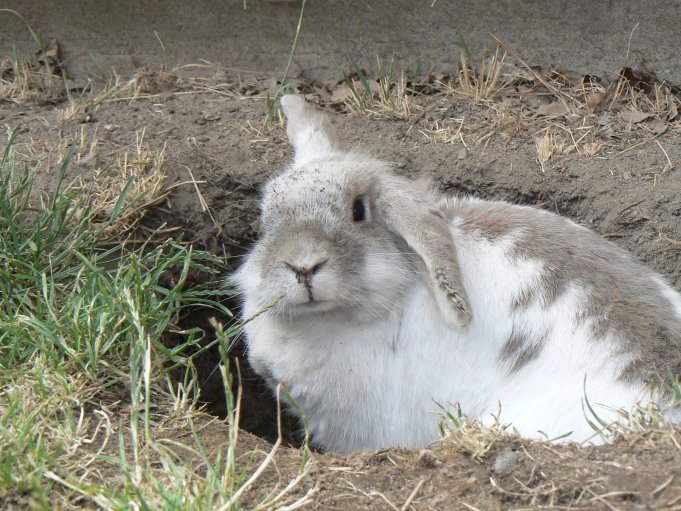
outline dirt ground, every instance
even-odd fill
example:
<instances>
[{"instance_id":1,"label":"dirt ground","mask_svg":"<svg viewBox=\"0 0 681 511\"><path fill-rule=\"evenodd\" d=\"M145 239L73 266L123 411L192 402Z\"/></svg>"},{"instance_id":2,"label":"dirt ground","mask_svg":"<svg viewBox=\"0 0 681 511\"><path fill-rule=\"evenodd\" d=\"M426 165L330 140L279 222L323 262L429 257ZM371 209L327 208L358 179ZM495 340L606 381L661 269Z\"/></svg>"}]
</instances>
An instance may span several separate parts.
<instances>
[{"instance_id":1,"label":"dirt ground","mask_svg":"<svg viewBox=\"0 0 681 511\"><path fill-rule=\"evenodd\" d=\"M331 112L343 147L364 150L395 165L403 175L432 177L445 191L542 207L574 219L635 254L681 289L681 168L681 121L676 109L678 91L667 89L645 77L631 87L657 86L664 101L652 102L646 112L642 96L637 100L641 111L605 106L577 113L560 110L538 79L531 90L519 81L492 99L480 99L429 86L430 77L411 84L408 112L391 101L373 102L362 110L349 98L335 102L326 96L343 88L341 84L300 84L300 89ZM22 102L0 102L0 120L3 125L24 127L16 145L19 157L38 166L43 188L50 190L58 161L72 142L75 152L68 176L88 181L112 171L114 160L143 144L164 154L163 168L174 191L165 202L154 208L145 219L145 228L156 229L225 256L225 274L237 267L240 257L258 234L257 202L260 183L287 163L291 153L278 117L266 123L267 93L277 86L270 80L242 82L211 67L201 80L159 70L147 70L137 74L137 94L112 97L88 109L70 110L67 97L40 95ZM309 498L309 509L520 509L527 508L632 509L681 509L681 431L664 427L636 428L605 446L555 445L482 431L472 426L425 450L389 450L346 456L315 452L307 474L288 499ZM275 437L275 405L256 376L244 368L241 448L246 456L253 451L266 453ZM241 505L249 509L278 484L280 489L298 474L303 453L299 445L281 446L260 484L245 494ZM203 395L213 413L221 413L222 385L213 371L216 359L209 356L202 361ZM200 440L210 449L226 443L226 425L206 417ZM284 443L296 443L295 427L289 421ZM187 324L205 324L206 317L187 317Z\"/></svg>"}]
</instances>

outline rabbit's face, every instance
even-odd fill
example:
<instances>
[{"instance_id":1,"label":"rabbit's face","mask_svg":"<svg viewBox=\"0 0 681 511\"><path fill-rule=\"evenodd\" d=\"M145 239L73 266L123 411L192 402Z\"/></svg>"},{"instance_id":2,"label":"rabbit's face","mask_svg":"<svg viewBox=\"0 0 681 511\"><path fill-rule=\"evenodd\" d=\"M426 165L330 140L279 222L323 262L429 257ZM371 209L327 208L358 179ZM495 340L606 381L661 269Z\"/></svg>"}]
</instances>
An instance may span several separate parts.
<instances>
[{"instance_id":1,"label":"rabbit's face","mask_svg":"<svg viewBox=\"0 0 681 511\"><path fill-rule=\"evenodd\" d=\"M378 181L381 163L342 155L291 168L269 182L265 188L262 207L263 234L238 276L240 283L256 301L255 307L265 307L280 298L272 312L295 316L326 312L352 313L352 317L376 317L388 312L408 284L410 262L400 239L388 231L379 216L375 203L379 190Z\"/></svg>"},{"instance_id":2,"label":"rabbit's face","mask_svg":"<svg viewBox=\"0 0 681 511\"><path fill-rule=\"evenodd\" d=\"M400 310L405 293L419 281L430 289L446 323L464 328L470 321L471 317L461 279L456 252L447 221L426 193L406 180L395 175L382 163L366 157L337 151L328 126L328 119L298 96L286 95L281 100L287 119L287 133L295 151L294 164L267 184L264 191L261 217L264 230L261 238L232 280L244 294L246 314L252 315L275 303L268 313L290 318L323 313L338 313L355 322L376 319Z\"/></svg>"}]
</instances>

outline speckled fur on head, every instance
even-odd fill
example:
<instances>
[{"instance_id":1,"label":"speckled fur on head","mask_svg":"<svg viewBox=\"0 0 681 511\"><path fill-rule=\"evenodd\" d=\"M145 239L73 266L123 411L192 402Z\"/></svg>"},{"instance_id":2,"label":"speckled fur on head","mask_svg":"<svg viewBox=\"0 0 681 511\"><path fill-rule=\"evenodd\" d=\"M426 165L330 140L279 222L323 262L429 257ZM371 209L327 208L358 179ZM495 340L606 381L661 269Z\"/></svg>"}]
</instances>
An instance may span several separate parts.
<instances>
[{"instance_id":1,"label":"speckled fur on head","mask_svg":"<svg viewBox=\"0 0 681 511\"><path fill-rule=\"evenodd\" d=\"M346 275L346 280L353 278L352 263L340 264L345 260L355 258L355 268L361 267L367 253L384 253L386 261L401 271L413 272L412 261L420 258L424 280L430 284L446 322L464 327L470 320L465 291L461 285L456 252L445 218L428 200L427 190L393 174L388 165L364 156L337 150L328 129L328 119L296 96L286 96L281 100L288 119L287 133L295 150L294 164L268 182L264 190L261 213L264 236L259 244L261 259L271 262L262 266L272 278L280 269L279 258L288 252L307 252L312 262L312 252L317 251L321 262L326 256L337 258L339 263L330 270ZM358 223L352 220L353 203L356 199L366 203L367 222ZM307 248L295 243L297 231L311 233ZM362 304L361 296L365 291L358 282L354 289L358 305ZM387 285L385 298L392 300L391 289ZM341 291L352 293L350 288ZM407 247L408 253L400 254Z\"/></svg>"}]
</instances>

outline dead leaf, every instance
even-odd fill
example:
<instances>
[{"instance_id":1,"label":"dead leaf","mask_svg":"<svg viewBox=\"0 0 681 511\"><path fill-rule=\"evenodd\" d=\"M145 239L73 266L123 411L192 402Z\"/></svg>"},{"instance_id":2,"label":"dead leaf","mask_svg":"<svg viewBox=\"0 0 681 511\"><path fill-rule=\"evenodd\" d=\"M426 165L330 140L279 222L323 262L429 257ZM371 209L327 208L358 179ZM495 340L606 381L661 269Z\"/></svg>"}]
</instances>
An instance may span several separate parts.
<instances>
[{"instance_id":1,"label":"dead leaf","mask_svg":"<svg viewBox=\"0 0 681 511\"><path fill-rule=\"evenodd\" d=\"M612 124L612 117L610 113L606 112L600 116L596 122L599 126L608 126Z\"/></svg>"},{"instance_id":2,"label":"dead leaf","mask_svg":"<svg viewBox=\"0 0 681 511\"><path fill-rule=\"evenodd\" d=\"M267 90L272 94L276 92L280 84L280 83L277 78L271 77L263 81L263 88Z\"/></svg>"},{"instance_id":3,"label":"dead leaf","mask_svg":"<svg viewBox=\"0 0 681 511\"><path fill-rule=\"evenodd\" d=\"M58 75L61 70L61 52L59 43L56 39L52 39L44 48L44 51L38 50L35 55L36 59L35 61L36 65L40 67L42 72L49 74Z\"/></svg>"},{"instance_id":4,"label":"dead leaf","mask_svg":"<svg viewBox=\"0 0 681 511\"><path fill-rule=\"evenodd\" d=\"M552 116L558 116L568 114L569 110L563 102L557 101L549 104L542 104L538 107L537 111L537 115Z\"/></svg>"},{"instance_id":5,"label":"dead leaf","mask_svg":"<svg viewBox=\"0 0 681 511\"><path fill-rule=\"evenodd\" d=\"M561 66L557 66L549 71L548 76L549 79L554 80L565 85L567 85L573 88L580 86L584 83L584 76L580 73L566 69Z\"/></svg>"},{"instance_id":6,"label":"dead leaf","mask_svg":"<svg viewBox=\"0 0 681 511\"><path fill-rule=\"evenodd\" d=\"M679 114L677 105L677 101L673 96L668 94L666 99L667 101L667 110L666 119L670 122L677 118Z\"/></svg>"},{"instance_id":7,"label":"dead leaf","mask_svg":"<svg viewBox=\"0 0 681 511\"><path fill-rule=\"evenodd\" d=\"M651 117L651 114L646 113L632 110L624 110L619 113L620 119L625 122L635 124L639 123Z\"/></svg>"},{"instance_id":8,"label":"dead leaf","mask_svg":"<svg viewBox=\"0 0 681 511\"><path fill-rule=\"evenodd\" d=\"M347 84L343 83L331 91L331 103L341 103L351 96L352 92L350 88Z\"/></svg>"},{"instance_id":9,"label":"dead leaf","mask_svg":"<svg viewBox=\"0 0 681 511\"><path fill-rule=\"evenodd\" d=\"M633 88L641 90L647 94L651 92L656 84L660 82L654 74L651 74L644 70L630 68L625 66L622 69L619 74L620 78L626 80Z\"/></svg>"},{"instance_id":10,"label":"dead leaf","mask_svg":"<svg viewBox=\"0 0 681 511\"><path fill-rule=\"evenodd\" d=\"M332 101L332 96L330 90L325 87L320 87L316 86L318 87L314 87L314 92L318 95L321 102L324 103L328 103Z\"/></svg>"},{"instance_id":11,"label":"dead leaf","mask_svg":"<svg viewBox=\"0 0 681 511\"><path fill-rule=\"evenodd\" d=\"M516 64L511 62L504 62L503 73L505 77L517 83L518 82L534 83L536 80L535 76L530 73L527 69Z\"/></svg>"},{"instance_id":12,"label":"dead leaf","mask_svg":"<svg viewBox=\"0 0 681 511\"><path fill-rule=\"evenodd\" d=\"M605 139L611 139L616 138L616 136L612 126L610 125L600 133L600 136Z\"/></svg>"},{"instance_id":13,"label":"dead leaf","mask_svg":"<svg viewBox=\"0 0 681 511\"><path fill-rule=\"evenodd\" d=\"M165 102L166 102L172 99L175 95L173 92L169 91L161 91L158 96L160 101Z\"/></svg>"},{"instance_id":14,"label":"dead leaf","mask_svg":"<svg viewBox=\"0 0 681 511\"><path fill-rule=\"evenodd\" d=\"M651 129L651 131L657 135L664 133L668 127L667 123L662 120L657 118L654 118L647 122L646 121L646 126Z\"/></svg>"},{"instance_id":15,"label":"dead leaf","mask_svg":"<svg viewBox=\"0 0 681 511\"><path fill-rule=\"evenodd\" d=\"M551 102L548 92L540 91L536 89L527 87L520 85L518 89L525 103L531 108L536 109L543 105L549 105Z\"/></svg>"},{"instance_id":16,"label":"dead leaf","mask_svg":"<svg viewBox=\"0 0 681 511\"><path fill-rule=\"evenodd\" d=\"M656 78L656 75L653 63L647 57L643 56L642 56L640 60L639 67L644 72L651 76Z\"/></svg>"},{"instance_id":17,"label":"dead leaf","mask_svg":"<svg viewBox=\"0 0 681 511\"><path fill-rule=\"evenodd\" d=\"M599 91L595 91L588 96L586 100L586 104L590 111L595 112L599 111L603 107L608 95L606 92Z\"/></svg>"},{"instance_id":18,"label":"dead leaf","mask_svg":"<svg viewBox=\"0 0 681 511\"><path fill-rule=\"evenodd\" d=\"M61 63L61 52L59 42L55 39L51 39L45 49L45 56L53 60L57 64Z\"/></svg>"}]
</instances>

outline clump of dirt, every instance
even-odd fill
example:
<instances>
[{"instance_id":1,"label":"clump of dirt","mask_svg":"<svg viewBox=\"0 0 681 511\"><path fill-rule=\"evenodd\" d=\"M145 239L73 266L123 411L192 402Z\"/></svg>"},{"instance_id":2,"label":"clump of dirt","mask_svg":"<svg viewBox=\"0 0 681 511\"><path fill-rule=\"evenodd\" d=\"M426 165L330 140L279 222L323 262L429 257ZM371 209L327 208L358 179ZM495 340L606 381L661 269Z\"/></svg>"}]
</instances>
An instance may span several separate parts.
<instances>
[{"instance_id":1,"label":"clump of dirt","mask_svg":"<svg viewBox=\"0 0 681 511\"><path fill-rule=\"evenodd\" d=\"M447 192L504 200L546 208L584 224L632 252L681 288L679 253L681 246L681 182L678 178L681 144L677 92L648 75L626 71L610 84L553 70L548 75L528 67L501 80L508 67L498 58L480 67L464 66L456 80L427 76L419 82L377 80L371 94L361 89L362 76L343 82L299 86L310 98L337 111L334 122L344 147L365 151L394 164L403 175L432 177ZM4 102L3 123L24 128L15 145L18 156L40 169L39 182L46 191L52 188L56 166L71 146L74 151L68 177L91 181L112 169L122 153L139 154L140 138L148 150L163 155L163 169L171 191L139 223L140 234L156 239L173 236L224 256L224 275L233 270L258 233L258 189L265 179L286 164L292 156L280 122L266 119L268 103L264 82L230 83L219 73L202 80L145 69L125 92L112 91L81 106L72 103ZM322 509L439 509L498 509L539 507L595 509L681 509L681 434L678 430L653 428L624 435L611 445L587 448L528 441L498 433L471 446L471 435L456 430L443 442L424 450L392 450L348 456L314 453L304 479L289 498L307 500ZM244 395L241 426L271 441L277 436L276 405L256 375L245 366L242 344L232 354L241 360ZM259 485L243 495L243 506L255 505L267 490L298 476L302 454L299 448L282 447ZM210 353L199 362L203 397L219 415L224 389L215 368L219 357ZM204 444L216 448L226 442L226 426L213 422L200 431ZM240 446L244 453L267 450L268 442L243 434ZM192 315L183 321L210 329L206 316ZM489 85L488 66L499 66L499 81ZM334 100L332 87L346 86L342 103ZM606 104L630 94L626 109ZM296 443L295 424L288 424L287 442Z\"/></svg>"}]
</instances>

